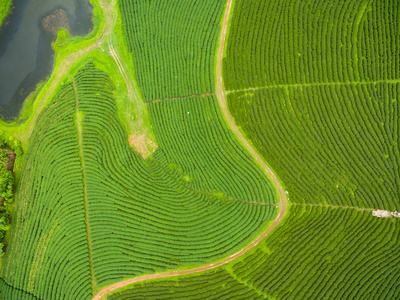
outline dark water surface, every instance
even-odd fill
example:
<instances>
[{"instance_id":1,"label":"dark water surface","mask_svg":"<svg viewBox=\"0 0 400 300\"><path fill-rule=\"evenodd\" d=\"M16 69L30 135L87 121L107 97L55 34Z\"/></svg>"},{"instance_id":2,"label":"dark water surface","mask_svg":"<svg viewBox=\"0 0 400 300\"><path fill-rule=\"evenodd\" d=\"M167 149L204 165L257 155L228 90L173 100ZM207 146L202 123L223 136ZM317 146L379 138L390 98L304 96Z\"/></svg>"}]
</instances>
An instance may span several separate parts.
<instances>
[{"instance_id":1,"label":"dark water surface","mask_svg":"<svg viewBox=\"0 0 400 300\"><path fill-rule=\"evenodd\" d=\"M55 35L44 29L42 25L43 18L61 9L65 11L67 16L70 29L70 34L76 36L82 36L88 34L91 30L93 26L92 21L92 12L93 8L90 4L89 0L14 0L13 3L14 8L5 21L7 24L0 29L0 116L7 121L11 121L17 118L22 107L24 101L29 94L36 89L37 84L43 80L51 74L54 63L54 52L50 44L56 39Z\"/></svg>"}]
</instances>

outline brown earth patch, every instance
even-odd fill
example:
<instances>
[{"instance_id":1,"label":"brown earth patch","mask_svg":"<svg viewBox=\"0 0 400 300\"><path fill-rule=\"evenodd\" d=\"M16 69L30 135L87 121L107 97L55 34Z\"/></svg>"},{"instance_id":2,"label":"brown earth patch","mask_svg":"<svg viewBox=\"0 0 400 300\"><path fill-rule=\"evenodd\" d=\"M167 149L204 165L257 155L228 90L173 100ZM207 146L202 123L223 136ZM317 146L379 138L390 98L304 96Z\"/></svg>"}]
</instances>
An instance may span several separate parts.
<instances>
[{"instance_id":1,"label":"brown earth patch","mask_svg":"<svg viewBox=\"0 0 400 300\"><path fill-rule=\"evenodd\" d=\"M13 151L9 150L6 152L8 152L8 156L7 160L5 164L5 168L10 171L13 171L14 165L16 159L16 155Z\"/></svg>"},{"instance_id":2,"label":"brown earth patch","mask_svg":"<svg viewBox=\"0 0 400 300\"><path fill-rule=\"evenodd\" d=\"M134 148L135 151L140 154L143 158L144 159L148 158L155 150L158 147L154 142L147 138L145 134L133 134L129 136L129 145Z\"/></svg>"}]
</instances>

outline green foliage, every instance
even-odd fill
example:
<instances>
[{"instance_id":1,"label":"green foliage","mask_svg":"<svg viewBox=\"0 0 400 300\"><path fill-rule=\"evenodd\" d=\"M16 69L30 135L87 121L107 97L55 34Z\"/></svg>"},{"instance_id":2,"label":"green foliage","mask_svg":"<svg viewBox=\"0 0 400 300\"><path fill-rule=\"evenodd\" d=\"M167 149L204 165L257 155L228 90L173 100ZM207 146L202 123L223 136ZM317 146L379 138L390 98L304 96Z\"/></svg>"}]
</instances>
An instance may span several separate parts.
<instances>
[{"instance_id":1,"label":"green foliage","mask_svg":"<svg viewBox=\"0 0 400 300\"><path fill-rule=\"evenodd\" d=\"M232 93L228 95L229 108L232 112L237 122L258 149L285 182L291 201L301 203L315 203L385 209L393 211L400 209L398 185L400 174L396 171L399 160L398 135L399 121L397 116L400 109L399 102L392 102L391 97L397 97L400 84L378 83L379 84L318 86L262 89L256 91L251 104L247 103L241 96L244 92Z\"/></svg>"},{"instance_id":2,"label":"green foliage","mask_svg":"<svg viewBox=\"0 0 400 300\"><path fill-rule=\"evenodd\" d=\"M344 208L301 206L291 206L286 219L268 238L250 253L224 267L202 274L186 277L178 277L176 281L160 280L134 285L109 297L114 300L127 299L251 299L257 295L244 296L230 287L232 283L249 288L262 298L287 299L400 299L399 245L400 219L372 217L371 212L345 208L351 206L400 211L399 192L399 110L400 70L398 28L398 14L400 6L398 1L341 1L337 0L293 1L260 1L236 0L230 28L229 42L224 63L224 80L228 95L228 104L236 122L283 181L289 192L290 201L299 204L339 205ZM214 280L221 280L219 288L214 288Z\"/></svg>"},{"instance_id":3,"label":"green foliage","mask_svg":"<svg viewBox=\"0 0 400 300\"><path fill-rule=\"evenodd\" d=\"M322 294L324 299L397 299L400 295L400 284L398 280L399 272L398 268L400 249L400 242L398 233L400 229L400 224L399 220L377 218L372 216L371 212L345 209L337 209L314 207L291 207L291 216L265 243L268 253L260 248L247 257L241 262L233 264L232 269L239 280L251 285L256 289L280 299L318 299Z\"/></svg>"},{"instance_id":4,"label":"green foliage","mask_svg":"<svg viewBox=\"0 0 400 300\"><path fill-rule=\"evenodd\" d=\"M88 299L92 296L90 284L91 280L85 220L85 214L83 198L83 180L77 141L77 131L74 125L75 119L75 95L71 82L60 90L49 105L41 112L29 142L29 147L23 165L16 192L17 199L7 251L3 258L1 272L1 276L7 285L30 294L39 299ZM6 289L10 292L5 299L13 299L14 289Z\"/></svg>"},{"instance_id":5,"label":"green foliage","mask_svg":"<svg viewBox=\"0 0 400 300\"><path fill-rule=\"evenodd\" d=\"M91 239L93 267L96 285L100 287L129 277L208 262L229 255L250 241L276 215L275 206L254 205L236 201L222 201L211 194L215 190L238 199L268 203L276 203L275 190L227 129L218 110L215 98L183 100L169 104L153 103L150 112L160 148L146 161L129 146L129 137L119 119L113 92L115 88L106 74L89 63L74 76L78 101L76 105L73 83L66 83L52 102L41 113L31 139L17 195L16 222L11 231L10 247L3 260L2 276L7 283L30 293L41 299L78 299L89 299L92 294L87 239ZM88 221L90 236L85 232L85 198L88 204ZM82 131L82 157L80 153L79 127ZM250 176L243 176L250 170L254 173ZM193 181L184 179L189 174ZM179 141L179 150L173 141ZM193 112L189 118L187 108ZM185 157L178 152L185 151Z\"/></svg>"},{"instance_id":6,"label":"green foliage","mask_svg":"<svg viewBox=\"0 0 400 300\"><path fill-rule=\"evenodd\" d=\"M398 183L400 182L399 163L399 136L398 101L392 101L399 98L400 59L397 54L399 49L398 31L394 25L395 12L400 10L399 1L313 1L309 3L302 1L287 1L287 5L274 5L264 2L236 1L224 67L226 87L233 90L263 87L255 90L228 93L228 105L237 123L284 182L292 202L328 204L394 210L400 210ZM250 92L254 94L250 103L246 95ZM278 32L273 28L282 28Z\"/></svg>"},{"instance_id":7,"label":"green foliage","mask_svg":"<svg viewBox=\"0 0 400 300\"><path fill-rule=\"evenodd\" d=\"M56 52L64 48L69 44L70 40L69 34L67 30L64 28L59 28L58 32L57 33L57 39L52 45L53 48Z\"/></svg>"},{"instance_id":8,"label":"green foliage","mask_svg":"<svg viewBox=\"0 0 400 300\"><path fill-rule=\"evenodd\" d=\"M196 276L189 276L185 278L181 278L176 280L161 280L155 283L147 282L135 285L130 289L110 295L107 299L112 300L147 299L197 299L201 300L208 299L244 299L248 300L259 299L266 299L254 291L249 287L235 280L228 272L223 269L218 269L218 271L214 271Z\"/></svg>"},{"instance_id":9,"label":"green foliage","mask_svg":"<svg viewBox=\"0 0 400 300\"><path fill-rule=\"evenodd\" d=\"M4 251L5 247L4 242L6 238L7 233L10 228L10 218L12 205L11 204L14 199L14 185L15 181L13 172L6 169L6 165L9 155L9 144L14 145L20 145L14 141L4 140L4 136L0 143L0 147L8 147L6 148L1 148L0 151L0 197L2 204L0 207L0 257L4 256Z\"/></svg>"},{"instance_id":10,"label":"green foliage","mask_svg":"<svg viewBox=\"0 0 400 300\"><path fill-rule=\"evenodd\" d=\"M22 143L13 136L8 133L1 130L0 131L0 147L10 149L15 153L17 157L20 156L22 156L23 152L21 144ZM2 154L3 157L6 154Z\"/></svg>"},{"instance_id":11,"label":"green foliage","mask_svg":"<svg viewBox=\"0 0 400 300\"><path fill-rule=\"evenodd\" d=\"M129 49L133 54L137 77L145 101L157 99L194 95L199 95L215 91L214 71L214 58L215 48L220 28L219 23L225 2L224 0L204 0L200 1L182 0L167 0L161 1L139 0L121 0L120 5L125 27Z\"/></svg>"},{"instance_id":12,"label":"green foliage","mask_svg":"<svg viewBox=\"0 0 400 300\"><path fill-rule=\"evenodd\" d=\"M224 267L204 273L187 277L178 277L176 281L162 280L131 285L129 289L114 294L107 298L112 300L133 299L242 299L271 298L279 300L284 299L398 299L400 295L399 269L400 245L400 224L399 220L375 218L369 211L294 206L290 208L291 215L271 236L252 252ZM245 296L243 292L247 289L251 290Z\"/></svg>"},{"instance_id":13,"label":"green foliage","mask_svg":"<svg viewBox=\"0 0 400 300\"><path fill-rule=\"evenodd\" d=\"M11 8L12 0L0 0L0 29L3 24L4 19L5 19L9 12Z\"/></svg>"},{"instance_id":14,"label":"green foliage","mask_svg":"<svg viewBox=\"0 0 400 300\"><path fill-rule=\"evenodd\" d=\"M0 148L0 166L5 165L6 161L7 163L8 154L8 150L6 149ZM4 144L4 142L2 146L1 144L1 148Z\"/></svg>"},{"instance_id":15,"label":"green foliage","mask_svg":"<svg viewBox=\"0 0 400 300\"><path fill-rule=\"evenodd\" d=\"M175 177L185 179L185 175L189 175L195 179L186 184L189 188L206 192L214 197L221 198L221 194L226 197L232 197L250 202L270 202L275 196L275 191L272 185L264 176L262 172L254 162L252 158L235 139L234 135L226 126L220 112L215 95L205 97L193 97L149 103L149 110L153 126L160 148L170 164L169 168L173 168L174 165L182 167L184 171L177 169L171 169ZM159 150L154 157L158 157Z\"/></svg>"},{"instance_id":16,"label":"green foliage","mask_svg":"<svg viewBox=\"0 0 400 300\"><path fill-rule=\"evenodd\" d=\"M30 294L26 292L14 287L4 280L5 279L0 278L0 299L5 299L26 300L37 300L37 298Z\"/></svg>"},{"instance_id":17,"label":"green foliage","mask_svg":"<svg viewBox=\"0 0 400 300\"><path fill-rule=\"evenodd\" d=\"M399 38L398 12L400 3L396 0L370 1L364 0L315 0L311 1L295 0L261 0L257 1L235 0L235 7L231 19L228 47L225 51L226 56L224 64L224 81L226 90L232 90L256 87L291 84L366 81L375 81L385 79L400 79Z\"/></svg>"}]
</instances>

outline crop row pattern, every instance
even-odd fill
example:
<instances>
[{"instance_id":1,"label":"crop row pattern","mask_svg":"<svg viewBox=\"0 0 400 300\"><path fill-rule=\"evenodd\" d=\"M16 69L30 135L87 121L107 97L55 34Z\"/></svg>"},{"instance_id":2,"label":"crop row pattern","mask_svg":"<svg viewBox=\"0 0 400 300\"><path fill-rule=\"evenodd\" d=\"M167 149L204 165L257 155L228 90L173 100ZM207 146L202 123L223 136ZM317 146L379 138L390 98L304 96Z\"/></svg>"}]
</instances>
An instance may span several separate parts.
<instances>
[{"instance_id":1,"label":"crop row pattern","mask_svg":"<svg viewBox=\"0 0 400 300\"><path fill-rule=\"evenodd\" d=\"M280 299L398 299L400 295L399 269L400 255L400 242L399 238L400 222L394 219L381 219L372 216L370 212L345 209L337 209L317 207L294 206L290 208L291 218L284 221L283 225L258 247L241 258L239 262L235 261L223 267L205 273L172 279L135 284L123 291L118 291L107 298L112 300L139 299L263 299L269 298Z\"/></svg>"},{"instance_id":2,"label":"crop row pattern","mask_svg":"<svg viewBox=\"0 0 400 300\"><path fill-rule=\"evenodd\" d=\"M400 45L398 35L399 30L398 17L400 10L400 2L396 0L361 1L325 0L307 1L299 0L257 1L237 0L233 11L224 67L224 81L227 90L233 90L282 84L374 81L400 78Z\"/></svg>"},{"instance_id":3,"label":"crop row pattern","mask_svg":"<svg viewBox=\"0 0 400 300\"><path fill-rule=\"evenodd\" d=\"M31 137L27 155L16 192L16 211L14 216L9 247L4 257L1 272L1 276L6 284L16 288L8 294L1 299L14 299L20 290L22 299L24 292L40 299L87 299L91 297L89 258L85 222L81 165L78 153L77 134L75 127L75 96L72 85L68 82L53 100L41 113Z\"/></svg>"},{"instance_id":4,"label":"crop row pattern","mask_svg":"<svg viewBox=\"0 0 400 300\"><path fill-rule=\"evenodd\" d=\"M214 60L215 46L220 28L219 22L222 15L225 0L204 0L200 1L184 0L167 0L161 1L139 0L121 0L119 4L123 17L129 50L132 52L139 84L145 101L166 98L205 94L215 91L214 74Z\"/></svg>"},{"instance_id":5,"label":"crop row pattern","mask_svg":"<svg viewBox=\"0 0 400 300\"><path fill-rule=\"evenodd\" d=\"M251 204L233 200L228 197L241 199L242 190L248 189L253 200L271 204L276 202L275 193L260 171L250 179L242 179L242 165L251 165L252 161L242 152L237 149L238 143L229 142L230 151L219 148L221 158L205 150L217 138L212 130L222 132L223 123L213 115L209 115L212 126L203 132L204 140L196 145L209 157L206 163L198 157L198 172L191 171L192 166L176 159L170 154L177 151L171 144L162 143L151 158L145 160L128 145L129 137L120 121L112 91L113 87L106 73L89 64L78 72L75 78L78 95L78 109L83 118L81 125L82 133L90 230L93 253L93 269L97 285L102 286L130 277L162 271L187 265L200 264L228 255L252 239L276 213L275 206ZM151 104L158 107L156 116L163 124L165 130L156 130L157 140L163 140L167 134L173 139L170 129L175 128L175 140L180 143L180 149L189 149L193 140L179 136L180 130L198 126L195 119L182 123L175 123L175 117L183 114L182 108L176 106L165 112L162 102ZM204 119L206 110L199 110L196 115ZM233 186L224 176L235 177ZM239 161L227 153L233 153L243 158Z\"/></svg>"},{"instance_id":6,"label":"crop row pattern","mask_svg":"<svg viewBox=\"0 0 400 300\"><path fill-rule=\"evenodd\" d=\"M400 210L399 193L400 174L399 169L399 104L400 84L388 83L356 85L355 84L264 89L251 92L237 92L228 95L228 106L238 124L276 171L285 183L292 201L306 203L326 203L334 205L354 206L379 209Z\"/></svg>"}]
</instances>

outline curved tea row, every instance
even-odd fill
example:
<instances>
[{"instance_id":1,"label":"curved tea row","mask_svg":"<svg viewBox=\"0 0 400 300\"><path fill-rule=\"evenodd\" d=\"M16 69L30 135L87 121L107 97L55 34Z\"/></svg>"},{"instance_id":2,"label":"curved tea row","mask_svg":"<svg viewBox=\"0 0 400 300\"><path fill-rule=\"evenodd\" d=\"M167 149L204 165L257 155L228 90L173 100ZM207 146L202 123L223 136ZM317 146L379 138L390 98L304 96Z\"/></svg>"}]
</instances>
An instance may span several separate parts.
<instances>
[{"instance_id":1,"label":"curved tea row","mask_svg":"<svg viewBox=\"0 0 400 300\"><path fill-rule=\"evenodd\" d=\"M224 81L227 90L233 90L276 85L314 83L345 82L374 81L388 79L400 79L399 58L398 20L399 2L394 0L383 1L327 0L317 0L310 2L299 0L276 0L248 1L236 1L232 15L224 68Z\"/></svg>"},{"instance_id":2,"label":"curved tea row","mask_svg":"<svg viewBox=\"0 0 400 300\"><path fill-rule=\"evenodd\" d=\"M129 50L133 55L138 82L145 101L157 99L170 98L192 95L199 95L215 91L214 74L214 53L219 31L219 24L225 2L224 0L204 0L200 1L184 0L149 1L135 0L121 0L119 4L123 18Z\"/></svg>"},{"instance_id":3,"label":"curved tea row","mask_svg":"<svg viewBox=\"0 0 400 300\"><path fill-rule=\"evenodd\" d=\"M122 291L112 294L107 298L112 300L133 299L265 299L271 298L280 299L351 299L359 298L366 299L397 299L400 295L399 273L397 266L399 262L400 246L399 234L400 222L396 220L375 218L370 213L354 210L299 206L292 206L290 217L271 236L249 254L241 258L239 262L235 261L226 266L201 274L147 282L133 285Z\"/></svg>"},{"instance_id":4,"label":"curved tea row","mask_svg":"<svg viewBox=\"0 0 400 300\"><path fill-rule=\"evenodd\" d=\"M224 80L229 108L237 124L285 184L292 205L284 223L251 253L228 265L206 273L135 284L110 296L112 300L148 298L169 299L395 299L400 297L399 270L399 220L376 218L368 211L362 211L348 207L399 210L399 119L400 87L398 23L399 3L393 0L377 1L330 0L326 1L257 1L237 0L234 7L224 61ZM341 208L310 206L308 204L342 206Z\"/></svg>"},{"instance_id":5,"label":"curved tea row","mask_svg":"<svg viewBox=\"0 0 400 300\"><path fill-rule=\"evenodd\" d=\"M292 201L304 203L328 203L334 205L351 206L399 211L400 207L398 185L400 178L398 170L400 154L397 146L399 129L398 111L400 102L396 100L400 91L400 84L385 83L358 85L333 85L329 86L278 88L264 89L251 92L237 92L228 95L229 107L236 121L259 150L283 179Z\"/></svg>"},{"instance_id":6,"label":"curved tea row","mask_svg":"<svg viewBox=\"0 0 400 300\"><path fill-rule=\"evenodd\" d=\"M220 115L215 112L209 114L204 108L216 106L215 99L193 99L189 105L193 112L192 118L181 122L173 117L182 115L182 107L154 103L151 109L156 135L160 145L153 157L145 160L128 145L129 137L119 119L113 93L114 87L107 74L89 63L74 76L74 85L66 82L56 98L41 115L33 135L18 192L17 220L12 232L11 249L3 260L2 277L6 284L40 299L89 299L95 288L119 281L124 278L153 273L184 266L201 264L229 255L253 239L276 213L274 189L262 172L258 170L251 158L227 130ZM85 199L87 199L88 220L85 220ZM244 176L249 169L254 169L252 176ZM223 138L224 146L215 146L219 140ZM91 273L94 273L94 287L91 286ZM78 129L83 133L81 143L78 135ZM4 298L12 299L12 291ZM250 204L250 201L269 205ZM184 157L178 151L187 151ZM79 157L81 144L83 157ZM199 139L193 148L194 138ZM179 150L173 145L179 142ZM209 124L202 122L207 117Z\"/></svg>"},{"instance_id":7,"label":"curved tea row","mask_svg":"<svg viewBox=\"0 0 400 300\"><path fill-rule=\"evenodd\" d=\"M24 291L26 295L30 295L42 299L60 299L73 298L86 299L91 297L89 259L85 221L85 213L83 200L83 189L81 164L78 153L77 134L75 126L75 94L71 83L67 83L49 105L42 112L31 138L26 160L23 167L16 193L16 204L8 250L2 261L1 276L8 287L14 287L5 290L2 299L16 299L17 291Z\"/></svg>"}]
</instances>

